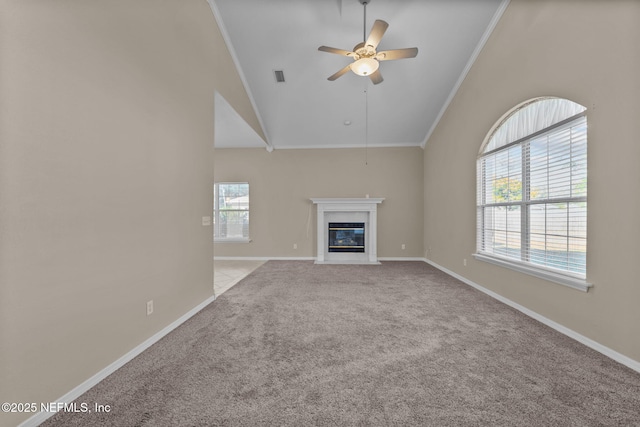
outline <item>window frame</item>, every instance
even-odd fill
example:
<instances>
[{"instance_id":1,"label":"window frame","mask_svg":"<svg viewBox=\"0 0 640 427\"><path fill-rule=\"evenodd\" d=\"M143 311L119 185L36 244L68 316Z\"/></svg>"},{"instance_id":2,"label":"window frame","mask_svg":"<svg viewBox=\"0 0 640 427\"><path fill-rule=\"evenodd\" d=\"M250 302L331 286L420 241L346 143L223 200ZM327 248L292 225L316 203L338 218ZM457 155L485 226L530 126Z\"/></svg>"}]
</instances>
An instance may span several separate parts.
<instances>
[{"instance_id":1,"label":"window frame","mask_svg":"<svg viewBox=\"0 0 640 427\"><path fill-rule=\"evenodd\" d=\"M250 235L250 214L251 210L250 193L250 182L233 182L221 181L214 183L213 220L213 237L214 243L247 243L251 242ZM219 207L219 199L218 201L219 187L222 185L238 185L240 184L247 185L247 209L224 209L225 212L246 212L247 216L247 237L220 237L220 227L222 223L220 216L221 211Z\"/></svg>"},{"instance_id":2,"label":"window frame","mask_svg":"<svg viewBox=\"0 0 640 427\"><path fill-rule=\"evenodd\" d=\"M493 128L481 149L476 162L476 188L477 192L476 209L476 251L473 255L475 259L517 271L586 292L593 285L586 280L586 268L584 274L576 273L563 269L555 268L527 261L531 253L531 231L529 226L530 216L530 207L539 204L548 205L558 203L587 203L586 189L584 196L555 197L549 196L542 199L532 200L529 196L529 184L531 177L531 165L528 159L528 151L530 142L542 136L557 134L582 120L586 126L586 110L511 142L485 152L486 144L497 129L501 127L511 115L516 113L520 108L515 108L509 113ZM491 155L502 151L506 152L513 147L520 147L520 156L522 167L520 172L522 196L520 200L504 202L487 203L483 196L486 197L486 177L483 173L483 159ZM485 216L486 208L497 206L518 206L520 210L520 259L483 250L483 246L486 230ZM585 231L586 229L586 206L585 208ZM587 157L585 153L585 174ZM545 236L551 235L545 229ZM504 232L508 235L508 229ZM526 105L532 104L527 101Z\"/></svg>"}]
</instances>

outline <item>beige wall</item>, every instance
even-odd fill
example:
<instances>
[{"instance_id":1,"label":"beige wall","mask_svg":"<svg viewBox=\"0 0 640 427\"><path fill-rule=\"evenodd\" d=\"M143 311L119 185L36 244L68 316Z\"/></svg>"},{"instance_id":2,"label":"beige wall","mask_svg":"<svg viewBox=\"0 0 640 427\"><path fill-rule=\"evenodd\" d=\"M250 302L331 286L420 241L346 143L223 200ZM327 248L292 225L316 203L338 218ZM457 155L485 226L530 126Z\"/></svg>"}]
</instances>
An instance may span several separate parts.
<instances>
[{"instance_id":1,"label":"beige wall","mask_svg":"<svg viewBox=\"0 0 640 427\"><path fill-rule=\"evenodd\" d=\"M639 159L640 111L640 56L637 43L640 38L640 1L538 1L512 0L506 11L428 143L424 154L425 182L425 253L432 261L640 362L640 311L637 307L640 296L640 251L639 247L640 177ZM470 256L475 250L475 161L481 143L492 125L507 111L524 100L543 95L560 96L588 107L588 280L594 283L594 288L585 293L475 260ZM467 267L462 266L464 257L469 261Z\"/></svg>"},{"instance_id":2,"label":"beige wall","mask_svg":"<svg viewBox=\"0 0 640 427\"><path fill-rule=\"evenodd\" d=\"M159 1L153 0L2 0L0 17L0 395L3 402L52 402L212 295L212 228L201 226L201 217L212 213L214 92L218 90L255 129L259 125L206 0ZM29 415L1 415L1 425L13 425ZM147 299L155 301L155 313L147 318L145 311Z\"/></svg>"},{"instance_id":3,"label":"beige wall","mask_svg":"<svg viewBox=\"0 0 640 427\"><path fill-rule=\"evenodd\" d=\"M205 1L108 0L0 0L0 339L0 395L3 401L46 402L56 399L213 294L211 227L201 227L201 217L211 213L213 172L213 94L217 89L256 130L260 127ZM216 150L215 180L251 182L251 244L216 244L216 256L315 256L315 215L309 197L387 197L380 209L379 256L423 256L630 357L640 361L638 262L640 159L640 102L640 57L634 40L640 40L640 1L599 2L513 0L429 142L423 156L419 148L368 149L368 165L364 165L364 150ZM565 97L589 107L589 239L588 278L596 286L587 294L473 260L475 245L475 157L486 132L501 115L519 102L542 94ZM0 424L12 425L27 417L1 415ZM153 298L156 312L147 318L144 303Z\"/></svg>"},{"instance_id":4,"label":"beige wall","mask_svg":"<svg viewBox=\"0 0 640 427\"><path fill-rule=\"evenodd\" d=\"M270 153L263 149L216 149L215 180L219 182L249 181L250 185L250 243L216 243L215 256L272 257L316 257L316 210L309 198L325 197L385 197L385 201L378 207L378 256L383 257L422 257L423 205L422 148L417 147L399 148L348 149L324 149L276 150ZM400 249L404 242L406 250ZM299 248L293 249L294 242Z\"/></svg>"}]
</instances>

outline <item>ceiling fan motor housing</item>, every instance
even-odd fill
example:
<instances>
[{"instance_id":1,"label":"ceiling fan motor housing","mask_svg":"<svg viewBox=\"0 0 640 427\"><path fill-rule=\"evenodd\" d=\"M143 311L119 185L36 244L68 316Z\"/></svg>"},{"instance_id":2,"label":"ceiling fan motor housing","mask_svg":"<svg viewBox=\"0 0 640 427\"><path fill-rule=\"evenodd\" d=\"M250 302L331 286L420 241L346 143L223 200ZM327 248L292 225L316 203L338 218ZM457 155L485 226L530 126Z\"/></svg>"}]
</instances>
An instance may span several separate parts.
<instances>
[{"instance_id":1,"label":"ceiling fan motor housing","mask_svg":"<svg viewBox=\"0 0 640 427\"><path fill-rule=\"evenodd\" d=\"M361 42L354 47L353 50L358 56L360 58L368 58L373 57L376 55L376 51L374 47L370 45L365 45L365 42Z\"/></svg>"}]
</instances>

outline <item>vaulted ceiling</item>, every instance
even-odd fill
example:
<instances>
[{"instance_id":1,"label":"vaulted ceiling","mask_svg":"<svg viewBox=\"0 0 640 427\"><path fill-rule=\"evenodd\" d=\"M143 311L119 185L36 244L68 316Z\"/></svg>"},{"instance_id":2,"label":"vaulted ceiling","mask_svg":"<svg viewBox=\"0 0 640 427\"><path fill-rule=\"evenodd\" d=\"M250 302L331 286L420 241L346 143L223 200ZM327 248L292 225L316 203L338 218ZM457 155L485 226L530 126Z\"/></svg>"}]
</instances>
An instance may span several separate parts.
<instances>
[{"instance_id":1,"label":"vaulted ceiling","mask_svg":"<svg viewBox=\"0 0 640 427\"><path fill-rule=\"evenodd\" d=\"M216 147L318 148L378 146L423 146L507 4L509 0L371 0L366 7L366 27L363 26L364 6L357 0L208 0L246 85L267 139L263 141L246 125L220 95L216 99ZM416 58L380 62L380 71L385 81L375 86L370 79L349 72L332 82L326 79L353 61L347 57L318 51L319 46L324 45L350 51L368 35L376 18L389 24L377 51L417 46L419 51ZM276 82L275 71L282 71L285 79L283 83Z\"/></svg>"}]
</instances>

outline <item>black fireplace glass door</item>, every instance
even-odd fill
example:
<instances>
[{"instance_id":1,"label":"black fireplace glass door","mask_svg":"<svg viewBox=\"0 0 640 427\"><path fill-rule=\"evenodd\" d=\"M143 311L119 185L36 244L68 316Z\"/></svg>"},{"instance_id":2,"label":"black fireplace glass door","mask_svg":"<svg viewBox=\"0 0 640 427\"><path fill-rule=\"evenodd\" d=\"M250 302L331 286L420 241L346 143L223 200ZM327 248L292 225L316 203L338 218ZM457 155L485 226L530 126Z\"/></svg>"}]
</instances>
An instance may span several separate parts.
<instances>
[{"instance_id":1,"label":"black fireplace glass door","mask_svg":"<svg viewBox=\"0 0 640 427\"><path fill-rule=\"evenodd\" d=\"M348 223L332 222L328 224L328 252L348 252L365 253L365 223Z\"/></svg>"}]
</instances>

